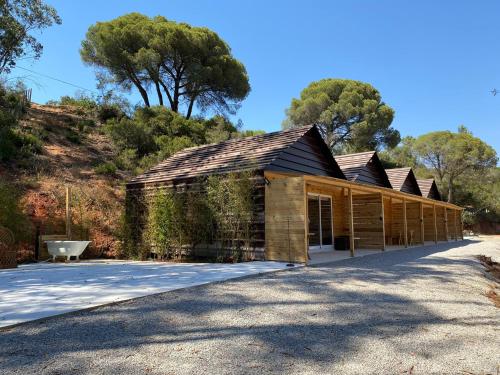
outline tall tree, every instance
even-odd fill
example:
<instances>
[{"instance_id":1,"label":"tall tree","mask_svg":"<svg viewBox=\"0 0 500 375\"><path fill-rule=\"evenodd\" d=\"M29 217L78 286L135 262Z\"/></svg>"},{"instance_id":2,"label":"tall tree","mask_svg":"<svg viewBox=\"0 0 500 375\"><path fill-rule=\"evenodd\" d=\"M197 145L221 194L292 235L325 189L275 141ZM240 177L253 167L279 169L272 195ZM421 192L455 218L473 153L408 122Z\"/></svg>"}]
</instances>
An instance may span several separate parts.
<instances>
[{"instance_id":1,"label":"tall tree","mask_svg":"<svg viewBox=\"0 0 500 375\"><path fill-rule=\"evenodd\" d=\"M442 187L447 186L448 203L454 201L454 184L457 179L466 173L477 173L495 167L498 160L495 150L490 146L478 138L473 136L464 126L460 126L458 134L448 131L440 131L428 133L421 136L416 139L414 144L415 150L421 162L427 167L433 170L439 182Z\"/></svg>"},{"instance_id":2,"label":"tall tree","mask_svg":"<svg viewBox=\"0 0 500 375\"><path fill-rule=\"evenodd\" d=\"M15 66L18 59L22 57L27 56L37 59L41 56L43 49L43 45L34 37L33 32L42 30L54 24L60 24L61 20L54 8L45 4L40 0L0 0L0 74L9 73Z\"/></svg>"},{"instance_id":3,"label":"tall tree","mask_svg":"<svg viewBox=\"0 0 500 375\"><path fill-rule=\"evenodd\" d=\"M313 82L301 92L300 99L293 98L291 104L286 111L286 117L282 127L290 127L301 126L316 123L324 130L325 139L333 151L364 151L378 149L382 146L393 147L400 142L400 133L390 126L394 116L394 111L382 101L380 93L369 84L358 81L342 79L324 79Z\"/></svg>"},{"instance_id":4,"label":"tall tree","mask_svg":"<svg viewBox=\"0 0 500 375\"><path fill-rule=\"evenodd\" d=\"M136 13L132 13L108 22L98 23L90 27L85 39L82 43L81 54L83 60L89 64L99 68L106 73L108 80L127 88L134 86L139 90L147 107L150 105L148 91L150 87L154 87L160 105L167 104L176 113L181 111L182 106L185 110L185 118L191 118L195 104L203 111L211 109L219 113L234 113L243 99L248 95L250 88L248 77L244 66L232 56L229 46L214 32L208 29L170 21L160 16L152 18Z\"/></svg>"}]
</instances>

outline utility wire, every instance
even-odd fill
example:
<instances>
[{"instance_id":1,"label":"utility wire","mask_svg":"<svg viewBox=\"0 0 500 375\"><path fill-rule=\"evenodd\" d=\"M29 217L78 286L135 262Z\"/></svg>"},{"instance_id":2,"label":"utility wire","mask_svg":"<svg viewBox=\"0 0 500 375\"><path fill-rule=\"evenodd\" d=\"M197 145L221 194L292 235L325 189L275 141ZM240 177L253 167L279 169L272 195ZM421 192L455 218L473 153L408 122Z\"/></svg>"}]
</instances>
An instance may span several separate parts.
<instances>
[{"instance_id":1,"label":"utility wire","mask_svg":"<svg viewBox=\"0 0 500 375\"><path fill-rule=\"evenodd\" d=\"M95 90L91 90L72 83L53 77L45 74L34 71L30 69L19 66L17 66L15 67L43 77L57 81L61 83L69 85L89 92L93 93L97 92Z\"/></svg>"}]
</instances>

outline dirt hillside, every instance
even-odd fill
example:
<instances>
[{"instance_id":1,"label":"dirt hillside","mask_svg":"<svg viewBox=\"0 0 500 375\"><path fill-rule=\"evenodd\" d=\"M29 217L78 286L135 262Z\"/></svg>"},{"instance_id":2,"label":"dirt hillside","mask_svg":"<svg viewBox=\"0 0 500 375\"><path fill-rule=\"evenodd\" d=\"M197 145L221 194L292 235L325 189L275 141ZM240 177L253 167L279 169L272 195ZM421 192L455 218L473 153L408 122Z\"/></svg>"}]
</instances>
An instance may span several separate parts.
<instances>
[{"instance_id":1,"label":"dirt hillside","mask_svg":"<svg viewBox=\"0 0 500 375\"><path fill-rule=\"evenodd\" d=\"M22 205L32 224L32 232L30 238L26 240L19 252L20 260L31 259L34 253L36 233L45 234L65 234L65 187L70 186L72 193L72 231L74 239L89 239L93 242L85 255L89 257L103 256L110 257L116 254L118 247L116 236L123 207L124 192L123 185L129 176L120 172L109 175L100 175L95 172L95 166L112 160L114 153L111 141L102 131L102 126L95 119L76 108L65 106L52 106L32 104L21 124L24 130L36 136L42 143L41 153L30 158L0 165L0 177L8 179L17 185L22 193Z\"/></svg>"}]
</instances>

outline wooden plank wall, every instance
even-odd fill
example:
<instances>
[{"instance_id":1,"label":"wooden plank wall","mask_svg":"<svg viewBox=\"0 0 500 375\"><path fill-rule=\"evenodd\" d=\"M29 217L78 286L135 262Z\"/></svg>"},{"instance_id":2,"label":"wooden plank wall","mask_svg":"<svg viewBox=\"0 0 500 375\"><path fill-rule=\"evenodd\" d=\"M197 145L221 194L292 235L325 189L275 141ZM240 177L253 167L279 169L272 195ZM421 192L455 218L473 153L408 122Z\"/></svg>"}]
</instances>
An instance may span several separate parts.
<instances>
[{"instance_id":1,"label":"wooden plank wall","mask_svg":"<svg viewBox=\"0 0 500 375\"><path fill-rule=\"evenodd\" d=\"M387 197L384 197L384 217L385 229L386 245L392 245L392 237L393 239L392 226L393 221L392 212L392 199Z\"/></svg>"},{"instance_id":2,"label":"wooden plank wall","mask_svg":"<svg viewBox=\"0 0 500 375\"><path fill-rule=\"evenodd\" d=\"M391 206L391 215L392 219L391 223L392 245L404 245L404 240L403 207L403 203L395 203L393 202Z\"/></svg>"},{"instance_id":3,"label":"wooden plank wall","mask_svg":"<svg viewBox=\"0 0 500 375\"><path fill-rule=\"evenodd\" d=\"M294 262L306 263L307 259L306 252L306 201L304 181L303 177L293 177L282 179L273 179L270 184L265 187L265 252L266 260L288 260Z\"/></svg>"},{"instance_id":4,"label":"wooden plank wall","mask_svg":"<svg viewBox=\"0 0 500 375\"><path fill-rule=\"evenodd\" d=\"M456 211L452 209L447 209L448 227L448 236L450 240L455 240L459 234L459 230L457 229L461 226L460 225L458 221L459 214L454 212Z\"/></svg>"},{"instance_id":5,"label":"wooden plank wall","mask_svg":"<svg viewBox=\"0 0 500 375\"><path fill-rule=\"evenodd\" d=\"M424 240L427 241L434 241L434 224L433 207L424 206L423 210L424 222Z\"/></svg>"},{"instance_id":6,"label":"wooden plank wall","mask_svg":"<svg viewBox=\"0 0 500 375\"><path fill-rule=\"evenodd\" d=\"M382 203L380 194L361 194L357 195L353 195L353 210L354 232L354 237L358 238L356 246L362 249L382 249L384 245L383 230L383 223L381 215L382 209Z\"/></svg>"},{"instance_id":7,"label":"wooden plank wall","mask_svg":"<svg viewBox=\"0 0 500 375\"><path fill-rule=\"evenodd\" d=\"M406 206L407 212L407 227L408 245L414 245L421 244L422 240L421 226L420 215L420 203L416 202L407 202Z\"/></svg>"},{"instance_id":8,"label":"wooden plank wall","mask_svg":"<svg viewBox=\"0 0 500 375\"><path fill-rule=\"evenodd\" d=\"M438 241L447 241L446 234L445 223L445 219L444 212L445 208L443 207L436 206L436 213L437 229L437 233Z\"/></svg>"}]
</instances>

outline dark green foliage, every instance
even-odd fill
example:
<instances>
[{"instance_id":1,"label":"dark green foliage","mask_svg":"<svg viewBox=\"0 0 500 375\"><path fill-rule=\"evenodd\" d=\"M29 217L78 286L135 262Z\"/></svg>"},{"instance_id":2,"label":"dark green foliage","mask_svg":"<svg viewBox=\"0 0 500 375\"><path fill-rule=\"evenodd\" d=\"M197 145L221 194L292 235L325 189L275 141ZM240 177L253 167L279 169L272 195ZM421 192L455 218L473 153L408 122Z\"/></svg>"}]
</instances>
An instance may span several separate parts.
<instances>
[{"instance_id":1,"label":"dark green foliage","mask_svg":"<svg viewBox=\"0 0 500 375\"><path fill-rule=\"evenodd\" d=\"M94 168L95 173L102 175L114 176L116 174L117 170L117 169L116 165L112 162L107 162L100 164Z\"/></svg>"},{"instance_id":2,"label":"dark green foliage","mask_svg":"<svg viewBox=\"0 0 500 375\"><path fill-rule=\"evenodd\" d=\"M206 28L194 27L184 23L177 23L158 16L153 18L137 13L131 13L107 22L99 22L89 28L80 51L83 61L100 69L99 76L101 84L112 83L126 90L135 87L141 95L147 108L151 105L148 92L148 85L155 91L160 105L167 104L173 112L180 112L182 106L186 109L185 117L190 119L195 103L203 111L210 109L220 113L234 113L243 99L247 96L250 90L249 80L244 66L232 56L229 46L214 32Z\"/></svg>"},{"instance_id":3,"label":"dark green foliage","mask_svg":"<svg viewBox=\"0 0 500 375\"><path fill-rule=\"evenodd\" d=\"M106 123L108 120L115 119L119 119L125 116L124 112L123 111L118 104L104 104L98 107L97 117L102 123Z\"/></svg>"},{"instance_id":4,"label":"dark green foliage","mask_svg":"<svg viewBox=\"0 0 500 375\"><path fill-rule=\"evenodd\" d=\"M117 149L118 155L115 161L119 168L131 170L138 168L142 170L147 168L185 148L210 143L219 142L240 136L236 127L229 121L220 115L207 120L196 118L188 119L164 107L156 106L137 109L132 118L125 117L109 120L103 129L109 135Z\"/></svg>"},{"instance_id":5,"label":"dark green foliage","mask_svg":"<svg viewBox=\"0 0 500 375\"><path fill-rule=\"evenodd\" d=\"M399 132L390 126L394 116L394 111L382 101L380 93L371 85L359 81L340 79L324 79L312 83L301 92L300 99L292 99L291 105L286 111L287 116L282 127L289 127L319 124L324 131L324 137L334 152L353 152L373 150L377 150L381 147L394 147L399 143L400 137Z\"/></svg>"},{"instance_id":6,"label":"dark green foliage","mask_svg":"<svg viewBox=\"0 0 500 375\"><path fill-rule=\"evenodd\" d=\"M0 85L0 161L5 161L19 158L28 157L32 154L41 152L42 144L36 135L22 130L19 126L19 120L26 112L26 106L22 96L22 88L6 88Z\"/></svg>"},{"instance_id":7,"label":"dark green foliage","mask_svg":"<svg viewBox=\"0 0 500 375\"><path fill-rule=\"evenodd\" d=\"M16 240L28 240L32 229L28 219L22 211L20 207L19 200L21 196L20 190L15 186L3 181L0 181L0 225L9 228L14 234Z\"/></svg>"},{"instance_id":8,"label":"dark green foliage","mask_svg":"<svg viewBox=\"0 0 500 375\"><path fill-rule=\"evenodd\" d=\"M53 7L45 4L40 0L1 0L0 5L0 75L4 73L9 73L15 65L17 60L22 57L28 55L36 60L41 56L43 48L42 44L35 38L37 32L54 24L60 24L61 20Z\"/></svg>"},{"instance_id":9,"label":"dark green foliage","mask_svg":"<svg viewBox=\"0 0 500 375\"><path fill-rule=\"evenodd\" d=\"M163 258L177 258L181 256L189 256L198 249L211 250L217 261L237 261L242 259L244 253L250 250L251 235L250 231L254 208L253 193L255 188L251 172L221 176L212 176L191 186L186 190L160 189L151 197L143 202L136 197L129 196L123 229L124 237L123 253L130 257L143 258L153 251ZM142 237L138 237L141 227L145 228Z\"/></svg>"},{"instance_id":10,"label":"dark green foliage","mask_svg":"<svg viewBox=\"0 0 500 375\"><path fill-rule=\"evenodd\" d=\"M66 139L70 142L76 144L81 144L82 140L81 135L72 129L70 128L68 129L66 129L65 134Z\"/></svg>"}]
</instances>

